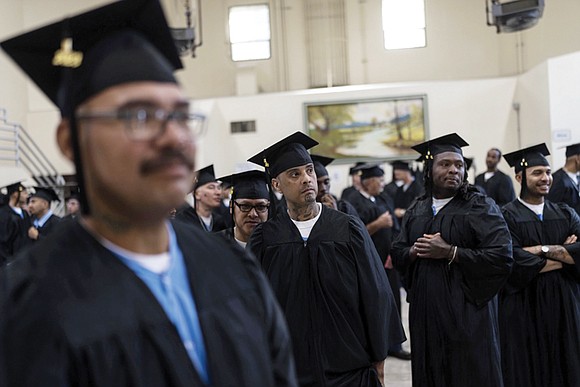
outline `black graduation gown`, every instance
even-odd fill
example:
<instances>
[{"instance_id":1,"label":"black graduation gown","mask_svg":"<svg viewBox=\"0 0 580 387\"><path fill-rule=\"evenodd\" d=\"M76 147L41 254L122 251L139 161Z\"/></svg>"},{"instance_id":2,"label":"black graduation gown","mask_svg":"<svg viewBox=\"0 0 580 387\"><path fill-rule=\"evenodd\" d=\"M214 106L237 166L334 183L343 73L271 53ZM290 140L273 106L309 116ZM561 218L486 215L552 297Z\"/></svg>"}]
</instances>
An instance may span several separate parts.
<instances>
[{"instance_id":1,"label":"black graduation gown","mask_svg":"<svg viewBox=\"0 0 580 387\"><path fill-rule=\"evenodd\" d=\"M504 205L512 201L516 198L513 183L510 177L498 169L491 178L485 181L484 177L485 173L481 174L476 177L474 182L476 186L483 188L486 195L492 198L500 208Z\"/></svg>"},{"instance_id":2,"label":"black graduation gown","mask_svg":"<svg viewBox=\"0 0 580 387\"><path fill-rule=\"evenodd\" d=\"M31 245L32 241L28 236L28 230L31 226L30 216L23 210L23 218L18 214L7 204L0 207L0 267L12 259L12 257L25 248Z\"/></svg>"},{"instance_id":3,"label":"black graduation gown","mask_svg":"<svg viewBox=\"0 0 580 387\"><path fill-rule=\"evenodd\" d=\"M222 220L225 225L225 229L230 228L232 227L233 223L232 217L230 213L230 208L223 203L223 201L222 201L217 209L212 212L213 214L217 214Z\"/></svg>"},{"instance_id":4,"label":"black graduation gown","mask_svg":"<svg viewBox=\"0 0 580 387\"><path fill-rule=\"evenodd\" d=\"M52 234L58 226L61 220L59 216L52 214L48 219L41 227L37 227L37 229L39 233L37 241L41 240Z\"/></svg>"},{"instance_id":5,"label":"black graduation gown","mask_svg":"<svg viewBox=\"0 0 580 387\"><path fill-rule=\"evenodd\" d=\"M503 213L512 235L515 260L512 273L505 288L500 294L499 316L502 354L502 365L506 387L519 386L533 387L556 386L580 386L580 242L564 246L576 262L576 266L565 264L563 269L540 273L546 262L546 258L528 253L522 247L541 245L561 245L570 234L580 235L580 219L571 208L564 204L555 204L545 200L542 222L532 211L517 200L503 207Z\"/></svg>"},{"instance_id":6,"label":"black graduation gown","mask_svg":"<svg viewBox=\"0 0 580 387\"><path fill-rule=\"evenodd\" d=\"M465 198L457 195L434 216L431 197L419 197L408 209L403 219L401 230L393 245L392 255L395 266L404 271L408 288L409 318L411 337L413 386L452 387L476 386L481 387L502 387L502 381L497 314L497 293L507 280L513 259L511 241L509 231L497 205L490 199L478 193L468 192ZM446 259L417 259L411 263L409 256L409 250L415 241L424 234L434 234L438 232L450 244L458 246L459 260L449 265Z\"/></svg>"},{"instance_id":7,"label":"black graduation gown","mask_svg":"<svg viewBox=\"0 0 580 387\"><path fill-rule=\"evenodd\" d=\"M578 215L580 215L580 198L578 186L574 182L563 169L560 169L553 174L553 181L547 199L554 203L562 202L567 204L575 210Z\"/></svg>"},{"instance_id":8,"label":"black graduation gown","mask_svg":"<svg viewBox=\"0 0 580 387\"><path fill-rule=\"evenodd\" d=\"M223 230L227 228L225 222L221 216L216 212L212 212L212 221L211 230L207 230L205 225L202 220L197 214L194 208L188 205L177 210L175 218L186 223L189 223L202 230L210 232L218 232Z\"/></svg>"},{"instance_id":9,"label":"black graduation gown","mask_svg":"<svg viewBox=\"0 0 580 387\"><path fill-rule=\"evenodd\" d=\"M169 386L190 387L203 385L174 326L146 284L77 222L68 222L49 238L37 244L6 267L2 280L7 281L8 293L2 312L4 326L0 336L0 359L6 359L2 372L9 386L69 386L145 386L156 387ZM183 254L207 352L209 374L212 387L224 386L297 386L289 336L283 316L263 274L255 261L218 237L174 221L177 240Z\"/></svg>"},{"instance_id":10,"label":"black graduation gown","mask_svg":"<svg viewBox=\"0 0 580 387\"><path fill-rule=\"evenodd\" d=\"M411 204L415 198L422 196L424 193L424 187L415 179L409 186L406 191L403 186L397 187L397 189L392 197L393 199L394 208L401 208L406 210ZM403 218L399 218L400 221Z\"/></svg>"},{"instance_id":11,"label":"black graduation gown","mask_svg":"<svg viewBox=\"0 0 580 387\"><path fill-rule=\"evenodd\" d=\"M394 233L398 231L398 223L394 215L392 199L385 195L384 193L376 197L374 203L357 191L356 194L351 195L351 203L358 213L365 226L375 220L386 211L389 211L393 217L393 227L380 229L373 234L371 238L384 265L390 252Z\"/></svg>"},{"instance_id":12,"label":"black graduation gown","mask_svg":"<svg viewBox=\"0 0 580 387\"><path fill-rule=\"evenodd\" d=\"M372 364L386 358L389 344L405 341L400 321L384 271L368 234L359 219L322 206L322 212L311 233L308 242L304 242L298 230L286 212L279 214L274 218L257 226L247 247L258 259L269 280L287 319L292 339L298 377L301 386L352 387L381 386Z\"/></svg>"},{"instance_id":13,"label":"black graduation gown","mask_svg":"<svg viewBox=\"0 0 580 387\"><path fill-rule=\"evenodd\" d=\"M343 200L350 202L352 200L350 200L352 195L358 193L358 190L353 186L349 186L344 189L341 194L340 199Z\"/></svg>"}]
</instances>

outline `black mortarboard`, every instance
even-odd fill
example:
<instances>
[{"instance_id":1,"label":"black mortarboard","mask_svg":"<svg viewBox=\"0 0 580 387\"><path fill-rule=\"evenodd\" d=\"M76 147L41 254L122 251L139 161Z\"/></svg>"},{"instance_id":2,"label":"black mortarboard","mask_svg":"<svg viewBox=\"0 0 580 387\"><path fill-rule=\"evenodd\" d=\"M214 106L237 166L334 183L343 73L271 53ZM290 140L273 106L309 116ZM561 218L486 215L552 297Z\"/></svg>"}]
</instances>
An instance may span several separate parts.
<instances>
[{"instance_id":1,"label":"black mortarboard","mask_svg":"<svg viewBox=\"0 0 580 387\"><path fill-rule=\"evenodd\" d=\"M92 96L109 87L128 82L143 81L176 82L172 72L182 67L177 51L162 10L158 0L126 0L116 2L63 20L2 42L0 45L60 110L64 117L70 117L78 105Z\"/></svg>"},{"instance_id":2,"label":"black mortarboard","mask_svg":"<svg viewBox=\"0 0 580 387\"><path fill-rule=\"evenodd\" d=\"M350 168L349 169L349 175L353 175L359 171L358 167L359 167L366 164L365 162L356 162L354 166Z\"/></svg>"},{"instance_id":3,"label":"black mortarboard","mask_svg":"<svg viewBox=\"0 0 580 387\"><path fill-rule=\"evenodd\" d=\"M329 176L329 174L326 168L326 166L330 164L335 159L333 158L311 154L310 156L314 165L315 171L317 177L328 176Z\"/></svg>"},{"instance_id":4,"label":"black mortarboard","mask_svg":"<svg viewBox=\"0 0 580 387\"><path fill-rule=\"evenodd\" d=\"M376 164L364 164L357 167L357 170L361 172L360 177L361 181L372 177L380 177L384 175L384 170L381 168Z\"/></svg>"},{"instance_id":5,"label":"black mortarboard","mask_svg":"<svg viewBox=\"0 0 580 387\"><path fill-rule=\"evenodd\" d=\"M574 144L566 146L566 155L565 153L566 158L574 156L580 154L580 143L575 143L577 144Z\"/></svg>"},{"instance_id":6,"label":"black mortarboard","mask_svg":"<svg viewBox=\"0 0 580 387\"><path fill-rule=\"evenodd\" d=\"M248 159L249 161L259 165L265 167L270 177L274 178L287 169L312 163L312 160L307 150L318 144L318 142L301 132L295 132L295 133L281 140Z\"/></svg>"},{"instance_id":7,"label":"black mortarboard","mask_svg":"<svg viewBox=\"0 0 580 387\"><path fill-rule=\"evenodd\" d=\"M265 199L269 200L270 198L265 176L265 172L254 170L250 170L219 178L220 181L227 182L232 185L232 199L242 198L245 199Z\"/></svg>"},{"instance_id":8,"label":"black mortarboard","mask_svg":"<svg viewBox=\"0 0 580 387\"><path fill-rule=\"evenodd\" d=\"M208 183L217 181L214 171L213 164L196 171L196 180L194 186L194 191L199 187Z\"/></svg>"},{"instance_id":9,"label":"black mortarboard","mask_svg":"<svg viewBox=\"0 0 580 387\"><path fill-rule=\"evenodd\" d=\"M37 197L45 200L49 202L49 203L53 201L60 201L60 200L53 188L49 187L34 187L35 192L29 196L32 198L33 197Z\"/></svg>"},{"instance_id":10,"label":"black mortarboard","mask_svg":"<svg viewBox=\"0 0 580 387\"><path fill-rule=\"evenodd\" d=\"M410 167L408 162L397 160L390 163L392 166L393 170L401 170L410 171Z\"/></svg>"},{"instance_id":11,"label":"black mortarboard","mask_svg":"<svg viewBox=\"0 0 580 387\"><path fill-rule=\"evenodd\" d=\"M411 147L422 155L418 160L423 161L431 159L436 155L445 152L452 152L457 153L463 156L461 148L462 147L470 145L458 135L455 133L451 133L413 146Z\"/></svg>"},{"instance_id":12,"label":"black mortarboard","mask_svg":"<svg viewBox=\"0 0 580 387\"><path fill-rule=\"evenodd\" d=\"M6 193L9 197L12 193L17 192L21 192L27 189L22 185L22 181L18 181L18 182L13 183L6 186Z\"/></svg>"},{"instance_id":13,"label":"black mortarboard","mask_svg":"<svg viewBox=\"0 0 580 387\"><path fill-rule=\"evenodd\" d=\"M551 155L545 143L542 143L529 147L505 154L503 156L510 166L515 168L515 172L518 173L528 167L539 166L549 166L549 163L545 156Z\"/></svg>"},{"instance_id":14,"label":"black mortarboard","mask_svg":"<svg viewBox=\"0 0 580 387\"><path fill-rule=\"evenodd\" d=\"M475 158L464 157L465 165L465 169L466 171L470 169L473 163L474 159Z\"/></svg>"}]
</instances>

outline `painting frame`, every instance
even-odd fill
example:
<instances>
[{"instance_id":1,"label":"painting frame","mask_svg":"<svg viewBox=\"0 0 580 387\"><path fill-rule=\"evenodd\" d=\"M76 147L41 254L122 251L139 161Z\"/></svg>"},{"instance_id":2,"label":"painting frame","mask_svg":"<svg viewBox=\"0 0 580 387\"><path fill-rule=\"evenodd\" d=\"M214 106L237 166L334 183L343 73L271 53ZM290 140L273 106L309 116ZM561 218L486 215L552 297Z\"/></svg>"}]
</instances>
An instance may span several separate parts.
<instances>
[{"instance_id":1,"label":"painting frame","mask_svg":"<svg viewBox=\"0 0 580 387\"><path fill-rule=\"evenodd\" d=\"M339 163L351 163L355 161L376 161L409 160L415 159L418 155L411 147L429 138L427 94L417 94L416 95L394 96L375 98L317 102L307 102L303 103L305 132L320 143L310 151L318 155L334 158Z\"/></svg>"}]
</instances>

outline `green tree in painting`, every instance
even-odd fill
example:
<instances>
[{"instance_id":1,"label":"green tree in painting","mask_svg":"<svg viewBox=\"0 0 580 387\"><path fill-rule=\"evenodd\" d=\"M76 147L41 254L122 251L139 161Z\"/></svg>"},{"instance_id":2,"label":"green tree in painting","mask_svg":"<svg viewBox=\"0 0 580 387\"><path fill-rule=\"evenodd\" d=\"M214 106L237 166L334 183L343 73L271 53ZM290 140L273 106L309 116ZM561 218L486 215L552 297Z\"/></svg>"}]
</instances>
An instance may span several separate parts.
<instances>
[{"instance_id":1,"label":"green tree in painting","mask_svg":"<svg viewBox=\"0 0 580 387\"><path fill-rule=\"evenodd\" d=\"M353 105L349 104L343 104L339 105L330 105L310 106L308 109L308 123L316 128L315 129L325 135L329 133L331 127L339 127L353 120L352 115Z\"/></svg>"}]
</instances>

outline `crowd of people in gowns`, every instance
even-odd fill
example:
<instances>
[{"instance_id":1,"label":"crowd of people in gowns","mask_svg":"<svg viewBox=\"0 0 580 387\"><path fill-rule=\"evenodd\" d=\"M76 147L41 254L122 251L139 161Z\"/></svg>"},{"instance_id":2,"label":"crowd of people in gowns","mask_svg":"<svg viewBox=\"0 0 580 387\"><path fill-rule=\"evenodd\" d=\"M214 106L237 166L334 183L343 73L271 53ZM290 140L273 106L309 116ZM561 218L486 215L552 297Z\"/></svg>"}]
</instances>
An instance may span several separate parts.
<instances>
[{"instance_id":1,"label":"crowd of people in gowns","mask_svg":"<svg viewBox=\"0 0 580 387\"><path fill-rule=\"evenodd\" d=\"M566 147L566 165L554 173L546 157L551 153L544 143L502 154L498 147L488 150L485 171L469 183L470 160L463 155L467 134L451 133L413 145L422 167L406 159L392 162L393 178L387 185L381 164L361 162L350 168L353 184L339 198L331 193L330 158L316 154L317 141L299 131L245 157L256 168L216 178L213 164L195 171L195 124L200 120L189 113L189 103L174 74L181 65L158 0L135 0L110 4L2 42L1 46L58 107L63 117L56 134L60 150L75 166L80 191L67 199L68 214L62 220L52 212L51 204L60 199L52 187L37 187L30 192L19 180L5 184L0 216L0 386L223 386L382 387L385 359L390 356L411 362L414 387L515 387L580 386L580 143ZM510 176L498 169L503 155L520 187L517 196ZM402 327L402 293L409 303L409 332ZM39 50L34 42L40 39L55 50ZM411 352L402 348L410 337Z\"/></svg>"}]
</instances>

